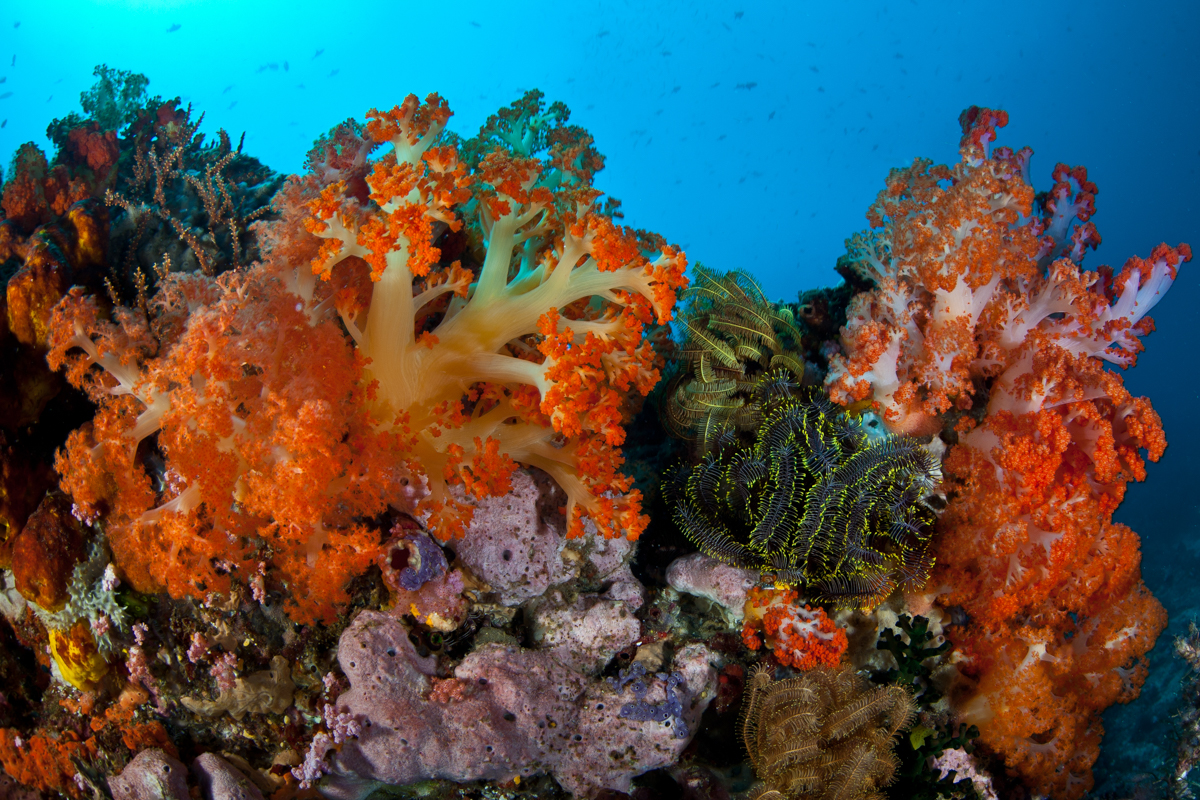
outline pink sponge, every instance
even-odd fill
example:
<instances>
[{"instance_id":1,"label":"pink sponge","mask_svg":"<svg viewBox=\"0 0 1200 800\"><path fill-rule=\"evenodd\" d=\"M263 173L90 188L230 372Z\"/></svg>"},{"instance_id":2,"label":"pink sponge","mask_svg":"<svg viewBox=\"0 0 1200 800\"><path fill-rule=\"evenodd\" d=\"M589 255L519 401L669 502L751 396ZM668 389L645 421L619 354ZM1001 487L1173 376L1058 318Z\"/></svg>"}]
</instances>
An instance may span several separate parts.
<instances>
[{"instance_id":1,"label":"pink sponge","mask_svg":"<svg viewBox=\"0 0 1200 800\"><path fill-rule=\"evenodd\" d=\"M329 757L333 772L321 785L322 794L335 800L360 800L381 784L399 785L436 778L455 781L506 780L548 771L571 793L586 798L606 788L628 792L633 776L674 763L688 742L664 723L621 718L620 709L630 700L607 683L558 664L549 653L488 643L468 655L446 681L433 677L433 660L419 658L402 623L383 613L364 610L343 634L337 658L352 687L340 697L337 711L354 715L362 721L362 733ZM714 692L716 675L707 648L695 644L676 653L672 669L683 677L676 691L689 730L693 730ZM648 688L646 702L661 703L667 700L663 681L655 677Z\"/></svg>"}]
</instances>

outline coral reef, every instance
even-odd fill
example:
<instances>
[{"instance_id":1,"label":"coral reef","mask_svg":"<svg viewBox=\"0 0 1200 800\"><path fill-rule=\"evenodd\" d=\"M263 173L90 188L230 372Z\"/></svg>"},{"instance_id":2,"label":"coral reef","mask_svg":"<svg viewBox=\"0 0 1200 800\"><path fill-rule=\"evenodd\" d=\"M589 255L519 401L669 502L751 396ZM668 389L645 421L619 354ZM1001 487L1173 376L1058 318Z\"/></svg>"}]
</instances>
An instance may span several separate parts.
<instances>
[{"instance_id":1,"label":"coral reef","mask_svg":"<svg viewBox=\"0 0 1200 800\"><path fill-rule=\"evenodd\" d=\"M635 538L645 524L637 494L619 468L621 390L647 392L657 379L648 347L636 344L645 323L668 318L685 264L674 250L658 243L655 261L643 254L643 235L616 227L609 217L588 208L597 196L559 149L547 164L494 151L473 176L457 161L453 146L433 146L450 110L433 96L372 116L370 145L390 141L394 152L374 165L370 206L344 194L352 164L336 163L291 180L274 202L282 218L261 229L268 242L264 263L214 279L198 274L166 274L147 309L117 309L112 323L101 320L94 300L74 292L57 309L51 361L101 404L92 426L73 433L57 462L63 483L87 520L107 506L107 532L118 567L136 590L199 598L247 585L261 563L297 621L332 620L348 599L346 583L372 563L379 534L369 523L389 506L424 517L439 536L464 535L473 509L449 492L457 484L476 498L507 493L517 462L544 469L566 492L571 535L583 534L585 517L607 535ZM475 198L489 251L476 277L457 262L439 267L434 232L462 226L452 208ZM153 435L162 468L153 478L134 446ZM519 246L529 262L511 281L507 266ZM582 308L574 319L567 308L599 298L599 318ZM506 182L507 169L517 169L529 188ZM494 331L496 319L505 319L510 329ZM570 201L571 216L555 209Z\"/></svg>"},{"instance_id":2,"label":"coral reef","mask_svg":"<svg viewBox=\"0 0 1200 800\"><path fill-rule=\"evenodd\" d=\"M221 132L206 139L191 108L147 94L147 78L101 65L78 113L50 123L53 156L23 145L0 195L0 265L6 278L0 358L0 800L364 800L368 797L498 798L803 797L1079 797L1089 789L1104 708L1136 697L1165 612L1141 582L1137 535L1111 519L1127 488L1166 447L1158 415L1105 365L1133 366L1153 308L1191 252L1163 245L1119 270L1083 271L1097 189L1081 167L1056 166L1049 192L1033 192L1028 152L991 147L1006 115L974 107L963 114L962 163L895 170L838 265L842 286L802 291L796 304L769 303L751 274L695 268L659 235L622 226L619 204L594 187L605 160L565 107L531 90L466 138L449 131L450 107L436 94L338 124L314 144L301 175L277 177ZM1173 794L1191 797L1195 685L1187 684ZM1177 649L1195 663L1195 629Z\"/></svg>"},{"instance_id":3,"label":"coral reef","mask_svg":"<svg viewBox=\"0 0 1200 800\"><path fill-rule=\"evenodd\" d=\"M778 663L804 671L819 666L837 667L848 647L847 633L827 616L823 609L799 604L797 591L790 589L777 590L753 588L748 592L742 634L743 641L752 652L765 645L770 649Z\"/></svg>"},{"instance_id":4,"label":"coral reef","mask_svg":"<svg viewBox=\"0 0 1200 800\"><path fill-rule=\"evenodd\" d=\"M732 566L702 553L695 553L675 560L669 565L665 577L669 586L678 592L692 595L709 600L722 614L726 623L731 627L740 625L743 619L748 592L758 583L757 571Z\"/></svg>"}]
</instances>

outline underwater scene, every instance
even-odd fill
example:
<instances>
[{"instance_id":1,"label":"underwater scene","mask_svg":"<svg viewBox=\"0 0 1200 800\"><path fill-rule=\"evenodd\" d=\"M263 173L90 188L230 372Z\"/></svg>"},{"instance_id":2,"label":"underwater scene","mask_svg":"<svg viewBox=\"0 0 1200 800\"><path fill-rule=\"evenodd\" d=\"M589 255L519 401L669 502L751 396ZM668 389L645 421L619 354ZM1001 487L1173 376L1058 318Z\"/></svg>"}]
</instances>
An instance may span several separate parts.
<instances>
[{"instance_id":1,"label":"underwater scene","mask_svg":"<svg viewBox=\"0 0 1200 800\"><path fill-rule=\"evenodd\" d=\"M0 800L545 800L1192 799L1200 790L1200 405L1197 169L1200 165L1200 7L1190 3L671 2L556 5L45 0L0 4L0 782Z\"/></svg>"}]
</instances>

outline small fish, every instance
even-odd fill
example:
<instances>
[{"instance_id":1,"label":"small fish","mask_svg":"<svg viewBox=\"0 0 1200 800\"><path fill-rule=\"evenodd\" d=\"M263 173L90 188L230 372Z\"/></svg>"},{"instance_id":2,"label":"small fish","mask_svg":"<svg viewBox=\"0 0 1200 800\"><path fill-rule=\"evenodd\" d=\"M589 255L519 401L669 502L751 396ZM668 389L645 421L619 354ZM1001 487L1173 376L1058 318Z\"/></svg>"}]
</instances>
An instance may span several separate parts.
<instances>
[{"instance_id":1,"label":"small fish","mask_svg":"<svg viewBox=\"0 0 1200 800\"><path fill-rule=\"evenodd\" d=\"M750 90L754 89L758 84L755 82L748 82L744 83L740 83L735 86L735 89Z\"/></svg>"},{"instance_id":2,"label":"small fish","mask_svg":"<svg viewBox=\"0 0 1200 800\"><path fill-rule=\"evenodd\" d=\"M0 100L10 98L13 94L13 92L9 91L10 92L5 92L1 94L0 95Z\"/></svg>"},{"instance_id":3,"label":"small fish","mask_svg":"<svg viewBox=\"0 0 1200 800\"><path fill-rule=\"evenodd\" d=\"M322 47L322 49L317 49L313 57L313 59L315 59L323 54L324 50Z\"/></svg>"},{"instance_id":4,"label":"small fish","mask_svg":"<svg viewBox=\"0 0 1200 800\"><path fill-rule=\"evenodd\" d=\"M819 73L820 69L816 66L810 65L810 70L814 73Z\"/></svg>"},{"instance_id":5,"label":"small fish","mask_svg":"<svg viewBox=\"0 0 1200 800\"><path fill-rule=\"evenodd\" d=\"M713 89L719 87L720 83L719 81L712 83L712 85L708 88Z\"/></svg>"},{"instance_id":6,"label":"small fish","mask_svg":"<svg viewBox=\"0 0 1200 800\"><path fill-rule=\"evenodd\" d=\"M5 127L7 123L7 119L4 119L0 124L0 129L4 128Z\"/></svg>"},{"instance_id":7,"label":"small fish","mask_svg":"<svg viewBox=\"0 0 1200 800\"><path fill-rule=\"evenodd\" d=\"M606 29L607 30L602 30L597 34L597 38L602 38L609 35L610 31Z\"/></svg>"},{"instance_id":8,"label":"small fish","mask_svg":"<svg viewBox=\"0 0 1200 800\"><path fill-rule=\"evenodd\" d=\"M47 100L47 102L51 102L53 99L53 95L50 95Z\"/></svg>"},{"instance_id":9,"label":"small fish","mask_svg":"<svg viewBox=\"0 0 1200 800\"><path fill-rule=\"evenodd\" d=\"M289 65L286 59L283 63L283 68L285 72L289 71Z\"/></svg>"},{"instance_id":10,"label":"small fish","mask_svg":"<svg viewBox=\"0 0 1200 800\"><path fill-rule=\"evenodd\" d=\"M681 90L682 86L674 86L672 89L672 93L677 93Z\"/></svg>"},{"instance_id":11,"label":"small fish","mask_svg":"<svg viewBox=\"0 0 1200 800\"><path fill-rule=\"evenodd\" d=\"M771 111L768 116L768 121L773 119L775 115L776 111Z\"/></svg>"},{"instance_id":12,"label":"small fish","mask_svg":"<svg viewBox=\"0 0 1200 800\"><path fill-rule=\"evenodd\" d=\"M277 71L279 69L279 65L275 62L271 62L266 66L273 71Z\"/></svg>"},{"instance_id":13,"label":"small fish","mask_svg":"<svg viewBox=\"0 0 1200 800\"><path fill-rule=\"evenodd\" d=\"M477 28L482 28L481 24L477 22L472 20L471 22L470 20L470 25Z\"/></svg>"},{"instance_id":14,"label":"small fish","mask_svg":"<svg viewBox=\"0 0 1200 800\"><path fill-rule=\"evenodd\" d=\"M235 99L228 107L228 109L232 109L237 105L237 101Z\"/></svg>"},{"instance_id":15,"label":"small fish","mask_svg":"<svg viewBox=\"0 0 1200 800\"><path fill-rule=\"evenodd\" d=\"M734 18L737 19L741 19L743 16L744 12L742 11L735 11L734 14Z\"/></svg>"},{"instance_id":16,"label":"small fish","mask_svg":"<svg viewBox=\"0 0 1200 800\"><path fill-rule=\"evenodd\" d=\"M0 84L2 84L6 82L6 76L0 76Z\"/></svg>"},{"instance_id":17,"label":"small fish","mask_svg":"<svg viewBox=\"0 0 1200 800\"><path fill-rule=\"evenodd\" d=\"M297 84L297 88L300 89L306 89L305 84L301 83L299 84Z\"/></svg>"},{"instance_id":18,"label":"small fish","mask_svg":"<svg viewBox=\"0 0 1200 800\"><path fill-rule=\"evenodd\" d=\"M339 73L339 69L333 69L330 73L328 77L334 77Z\"/></svg>"},{"instance_id":19,"label":"small fish","mask_svg":"<svg viewBox=\"0 0 1200 800\"><path fill-rule=\"evenodd\" d=\"M12 58L11 66L15 66L16 59L16 55L14 54Z\"/></svg>"},{"instance_id":20,"label":"small fish","mask_svg":"<svg viewBox=\"0 0 1200 800\"><path fill-rule=\"evenodd\" d=\"M21 23L20 21L15 21L12 28L16 29L20 27Z\"/></svg>"},{"instance_id":21,"label":"small fish","mask_svg":"<svg viewBox=\"0 0 1200 800\"><path fill-rule=\"evenodd\" d=\"M234 88L234 85L229 85L223 90L222 94L226 94Z\"/></svg>"},{"instance_id":22,"label":"small fish","mask_svg":"<svg viewBox=\"0 0 1200 800\"><path fill-rule=\"evenodd\" d=\"M671 51L667 51L663 50L661 54L663 56L670 56L672 55Z\"/></svg>"},{"instance_id":23,"label":"small fish","mask_svg":"<svg viewBox=\"0 0 1200 800\"><path fill-rule=\"evenodd\" d=\"M172 33L177 31L181 28L181 24L177 23L173 23L166 31L168 33Z\"/></svg>"}]
</instances>

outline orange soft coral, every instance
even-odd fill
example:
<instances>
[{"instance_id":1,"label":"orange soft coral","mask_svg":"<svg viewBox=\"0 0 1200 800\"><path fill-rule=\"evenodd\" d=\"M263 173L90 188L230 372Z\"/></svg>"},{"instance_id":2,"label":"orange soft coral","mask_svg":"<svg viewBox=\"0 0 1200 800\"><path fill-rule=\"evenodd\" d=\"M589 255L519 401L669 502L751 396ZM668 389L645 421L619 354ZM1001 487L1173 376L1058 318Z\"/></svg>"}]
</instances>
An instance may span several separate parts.
<instances>
[{"instance_id":1,"label":"orange soft coral","mask_svg":"<svg viewBox=\"0 0 1200 800\"><path fill-rule=\"evenodd\" d=\"M827 617L823 609L797 603L798 594L792 589L774 590L755 587L747 593L743 631L743 641L752 650L757 650L765 642L780 663L800 669L810 669L818 666L837 667L848 645L847 633Z\"/></svg>"},{"instance_id":2,"label":"orange soft coral","mask_svg":"<svg viewBox=\"0 0 1200 800\"><path fill-rule=\"evenodd\" d=\"M549 165L535 153L494 149L472 174L451 145L436 146L450 111L434 94L423 104L413 97L364 126L344 123L309 158L311 173L290 179L274 201L279 219L260 227L265 263L215 278L175 274L165 278L147 313L119 308L107 321L96 303L76 290L57 308L49 358L101 405L92 426L73 433L56 464L80 518L104 518L116 565L137 590L203 597L263 579L298 622L330 621L347 601L346 582L367 568L380 550L380 516L389 508L421 514L439 537L463 534L471 508L448 490L459 485L473 498L505 493L517 463L540 467L565 489L572 534L588 529L635 538L648 522L628 478L619 472L622 415L629 393L646 394L658 379L653 351L641 338L646 324L669 320L686 261L651 235L617 227L578 174ZM477 269L443 261L438 237L462 229L465 209L487 249ZM380 143L392 151L372 165L365 156Z\"/></svg>"},{"instance_id":3,"label":"orange soft coral","mask_svg":"<svg viewBox=\"0 0 1200 800\"><path fill-rule=\"evenodd\" d=\"M326 240L313 267L327 277L360 259L369 263L374 284L368 308L344 319L368 362L365 377L377 383L371 414L382 421L402 417L413 432L412 451L428 481L429 497L424 501L442 536L461 534L471 513L447 493L450 483L481 484L461 456L483 442L502 460L490 459L496 466L517 462L547 470L567 492L572 532L580 532L585 516L605 534L636 537L645 526L637 496L615 469L621 457L599 455L624 441L619 425L625 392L647 393L658 379L652 350L641 340L645 324L669 319L686 261L678 251L662 245L644 246L652 237L616 226L597 203L598 193L575 175L540 160L533 143L543 140L547 132L531 129L505 138L511 148L496 147L482 156L474 173L468 173L452 146L433 147L448 115L443 100L432 94L423 105L413 96L387 114L375 113L366 133L392 148L368 179L372 204L366 208L346 195L338 206L335 191L314 192L311 208L320 221L308 229ZM475 198L475 219L487 253L470 288L463 285L464 271L452 269L446 278L415 283L434 269L441 252L432 245L435 228L456 230L462 223L458 209L465 198ZM439 315L425 315L424 308L448 294L456 294ZM521 117L510 124L533 125L542 117ZM529 389L541 397L536 407L529 404ZM536 337L536 352L531 355L529 337ZM583 444L599 437L604 445Z\"/></svg>"},{"instance_id":4,"label":"orange soft coral","mask_svg":"<svg viewBox=\"0 0 1200 800\"><path fill-rule=\"evenodd\" d=\"M1136 696L1144 676L1144 656L1165 624L1165 612L1140 581L1138 536L1111 519L1129 481L1145 478L1145 459L1158 460L1166 444L1159 419L1145 398L1133 398L1105 363L1131 367L1152 324L1147 315L1191 255L1188 245L1155 247L1149 259L1130 259L1121 272L1085 272L1079 266L1087 249L1100 242L1092 217L1096 190L1082 167L1056 166L1052 191L1035 199L1028 177L1030 150L989 149L1007 114L973 107L963 114L962 162L951 169L920 160L907 170L894 171L868 216L876 231L851 239L849 266L876 285L855 298L827 379L832 397L843 404L870 398L893 428L938 430L948 409L968 411L982 395L987 408L957 420L958 443L943 460L950 503L939 521L931 590L945 606L961 606L970 622L949 634L965 657L959 666L980 683L964 714L982 729L981 739L1036 791L1068 799L1087 791L1101 736L1100 711Z\"/></svg>"},{"instance_id":5,"label":"orange soft coral","mask_svg":"<svg viewBox=\"0 0 1200 800\"><path fill-rule=\"evenodd\" d=\"M966 655L961 667L981 680L965 715L982 729L981 740L1029 782L1059 796L1077 797L1091 786L1091 766L1097 757L1102 730L1099 714L1111 704L1135 698L1145 676L1145 656L1166 623L1166 613L1141 582L1139 542L1132 530L1110 520L1130 479L1145 475L1139 445L1155 460L1162 452L1161 426L1147 403L1129 403L1127 412L1116 411L1109 400L1082 402L1015 416L999 411L949 453L943 467L954 497L939 523L935 549L937 564L931 584L943 592L938 602L963 607L971 622L951 635ZM1136 424L1114 434L1112 420L1133 414Z\"/></svg>"}]
</instances>

